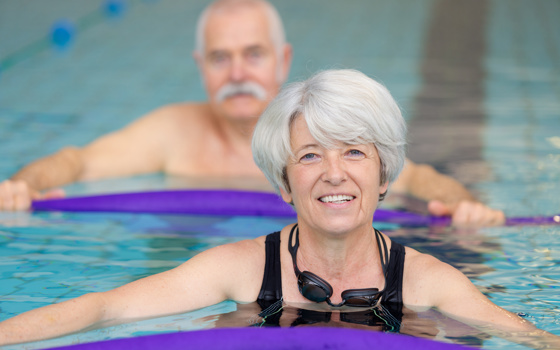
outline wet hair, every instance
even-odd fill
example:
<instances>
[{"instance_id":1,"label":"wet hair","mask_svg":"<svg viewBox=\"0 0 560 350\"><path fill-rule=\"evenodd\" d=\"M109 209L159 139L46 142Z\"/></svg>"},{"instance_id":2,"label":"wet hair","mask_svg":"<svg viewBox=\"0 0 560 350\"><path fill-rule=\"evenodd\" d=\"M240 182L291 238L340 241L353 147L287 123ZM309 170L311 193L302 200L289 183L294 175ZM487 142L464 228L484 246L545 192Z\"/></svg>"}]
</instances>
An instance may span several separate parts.
<instances>
[{"instance_id":1,"label":"wet hair","mask_svg":"<svg viewBox=\"0 0 560 350\"><path fill-rule=\"evenodd\" d=\"M381 161L380 179L381 185L387 182L392 183L398 176L404 164L406 139L406 125L396 101L384 86L356 70L343 69L321 71L304 81L292 83L286 86L269 105L259 119L253 134L252 149L254 160L277 191L281 188L288 193L291 192L286 173L286 167L290 158L294 156L291 147L291 127L295 120L300 117L304 119L311 134L319 144L327 148L333 148L338 141L349 144L375 144Z\"/></svg>"}]
</instances>

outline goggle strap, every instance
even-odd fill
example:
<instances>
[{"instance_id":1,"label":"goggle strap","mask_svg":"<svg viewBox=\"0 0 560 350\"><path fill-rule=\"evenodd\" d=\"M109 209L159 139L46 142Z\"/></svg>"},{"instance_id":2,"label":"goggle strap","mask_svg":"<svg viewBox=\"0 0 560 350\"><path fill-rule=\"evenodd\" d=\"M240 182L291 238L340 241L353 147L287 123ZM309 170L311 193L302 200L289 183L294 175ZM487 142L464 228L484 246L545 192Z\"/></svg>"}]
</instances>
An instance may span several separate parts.
<instances>
[{"instance_id":1,"label":"goggle strap","mask_svg":"<svg viewBox=\"0 0 560 350\"><path fill-rule=\"evenodd\" d=\"M331 298L327 298L326 301L329 306L336 307L342 307L346 302L346 300L344 299L340 302L342 303L337 304L333 304L330 299Z\"/></svg>"},{"instance_id":2,"label":"goggle strap","mask_svg":"<svg viewBox=\"0 0 560 350\"><path fill-rule=\"evenodd\" d=\"M301 274L301 272L297 266L297 255L296 253L299 247L299 233L298 224L295 224L290 232L288 245L288 249L291 255L295 273L298 279ZM383 272L385 280L387 276L387 266L388 250L386 242L382 234L378 230L374 228L378 249L379 254ZM341 303L337 304L333 304L330 299L330 297L327 297L326 301L329 306L336 307L341 307L347 302L344 298ZM293 235L296 231L295 243L292 245L293 239ZM383 246L383 251L381 247L381 246Z\"/></svg>"}]
</instances>

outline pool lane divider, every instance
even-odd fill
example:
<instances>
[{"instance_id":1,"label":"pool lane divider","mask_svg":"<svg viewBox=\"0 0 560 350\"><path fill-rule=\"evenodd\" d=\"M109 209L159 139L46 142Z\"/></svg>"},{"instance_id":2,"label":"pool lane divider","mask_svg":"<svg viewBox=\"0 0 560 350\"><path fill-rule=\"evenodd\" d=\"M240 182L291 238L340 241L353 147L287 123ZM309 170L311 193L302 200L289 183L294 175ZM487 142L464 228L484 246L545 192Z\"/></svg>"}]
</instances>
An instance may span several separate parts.
<instances>
[{"instance_id":1,"label":"pool lane divider","mask_svg":"<svg viewBox=\"0 0 560 350\"><path fill-rule=\"evenodd\" d=\"M79 34L99 24L104 23L108 20L118 19L124 16L131 5L131 0L106 0L102 2L101 6L75 20L67 18L60 18L54 21L46 34L31 42L23 46L19 49L3 57L0 57L0 73L4 72L16 65L45 51L52 48L61 51L68 50ZM148 4L148 1L135 0L136 3L143 2Z\"/></svg>"},{"instance_id":2,"label":"pool lane divider","mask_svg":"<svg viewBox=\"0 0 560 350\"><path fill-rule=\"evenodd\" d=\"M271 350L291 350L296 349L315 350L319 349L344 350L380 349L387 350L407 349L424 350L461 350L475 349L467 346L430 340L406 335L386 333L376 331L341 328L314 327L288 328L266 328L248 327L246 328L218 328L214 329L160 334L110 340L59 347L51 349L66 350L111 350L130 349L141 350L164 349L168 350L201 349L244 350L248 349Z\"/></svg>"},{"instance_id":3,"label":"pool lane divider","mask_svg":"<svg viewBox=\"0 0 560 350\"><path fill-rule=\"evenodd\" d=\"M286 203L275 193L240 190L210 189L194 189L190 190L174 190L139 192L95 195L33 201L32 209L36 211L98 212L115 212L138 213L201 215L218 216L259 216L295 218L296 214L292 207ZM374 221L393 223L405 226L444 226L452 224L450 217L437 217L402 211L378 208L374 215ZM510 226L521 225L549 225L560 224L560 215L548 217L515 217L506 219L506 225Z\"/></svg>"}]
</instances>

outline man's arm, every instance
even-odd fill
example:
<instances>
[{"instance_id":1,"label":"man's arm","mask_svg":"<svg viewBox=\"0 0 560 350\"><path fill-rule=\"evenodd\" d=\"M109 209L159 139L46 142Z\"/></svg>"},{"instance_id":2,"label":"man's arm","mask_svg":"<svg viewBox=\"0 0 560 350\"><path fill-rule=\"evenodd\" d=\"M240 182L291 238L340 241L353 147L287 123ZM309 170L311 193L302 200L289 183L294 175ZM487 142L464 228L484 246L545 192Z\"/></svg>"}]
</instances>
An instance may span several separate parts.
<instances>
[{"instance_id":1,"label":"man's arm","mask_svg":"<svg viewBox=\"0 0 560 350\"><path fill-rule=\"evenodd\" d=\"M78 179L83 167L82 150L74 147L67 147L54 154L31 163L23 168L13 176L10 180L6 180L0 183L0 210L24 210L29 208L32 200L44 198L53 198L62 197L65 193L61 190L53 190L42 194L39 191L72 182Z\"/></svg>"},{"instance_id":2,"label":"man's arm","mask_svg":"<svg viewBox=\"0 0 560 350\"><path fill-rule=\"evenodd\" d=\"M438 172L432 166L421 164L416 164L407 159L403 171L392 187L393 191L409 194L415 197L428 201L428 209L431 214L438 216L452 216L453 224L457 226L476 226L499 225L505 223L505 217L502 211L493 209L488 207L482 203L478 202L464 186L454 179Z\"/></svg>"},{"instance_id":3,"label":"man's arm","mask_svg":"<svg viewBox=\"0 0 560 350\"><path fill-rule=\"evenodd\" d=\"M15 181L24 181L29 187L39 191L73 182L77 180L82 172L84 164L82 150L76 147L66 147L56 153L40 159L29 164L13 175L11 179Z\"/></svg>"},{"instance_id":4,"label":"man's arm","mask_svg":"<svg viewBox=\"0 0 560 350\"><path fill-rule=\"evenodd\" d=\"M166 154L165 148L168 130L172 130L172 122L174 111L173 107L164 107L139 119L121 130L103 136L82 148L72 147L66 147L56 153L40 159L27 165L9 179L0 183L0 210L24 210L29 208L32 200L43 198L61 197L64 193L60 190L40 193L40 191L82 180L89 180L154 172L162 170Z\"/></svg>"}]
</instances>

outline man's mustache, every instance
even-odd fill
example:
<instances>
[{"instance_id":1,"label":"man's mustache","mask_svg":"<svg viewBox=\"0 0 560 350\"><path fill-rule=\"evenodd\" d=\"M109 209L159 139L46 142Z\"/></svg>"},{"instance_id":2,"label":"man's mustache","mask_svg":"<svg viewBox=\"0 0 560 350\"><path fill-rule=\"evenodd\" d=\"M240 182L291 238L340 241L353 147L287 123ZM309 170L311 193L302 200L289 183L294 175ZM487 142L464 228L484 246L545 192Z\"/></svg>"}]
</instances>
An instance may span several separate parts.
<instances>
[{"instance_id":1,"label":"man's mustache","mask_svg":"<svg viewBox=\"0 0 560 350\"><path fill-rule=\"evenodd\" d=\"M251 95L260 100L265 101L267 96L266 91L261 85L253 82L244 82L242 83L228 83L219 89L216 95L216 100L219 102L223 102L227 98L237 95L242 94L246 94Z\"/></svg>"}]
</instances>

